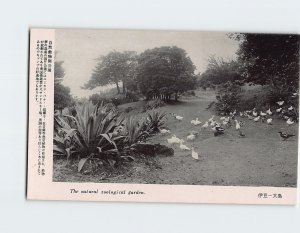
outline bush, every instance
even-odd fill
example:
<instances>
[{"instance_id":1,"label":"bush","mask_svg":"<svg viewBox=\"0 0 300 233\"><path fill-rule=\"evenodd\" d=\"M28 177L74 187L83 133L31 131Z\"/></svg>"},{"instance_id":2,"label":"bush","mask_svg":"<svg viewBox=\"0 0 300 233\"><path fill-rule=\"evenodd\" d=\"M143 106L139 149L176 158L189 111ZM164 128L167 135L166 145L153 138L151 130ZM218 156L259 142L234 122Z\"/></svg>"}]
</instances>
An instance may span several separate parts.
<instances>
[{"instance_id":1,"label":"bush","mask_svg":"<svg viewBox=\"0 0 300 233\"><path fill-rule=\"evenodd\" d=\"M117 146L115 142L118 138L113 133L115 128L121 124L123 120L114 109L109 110L105 105L97 106L89 102L87 102L81 106L77 105L75 108L76 113L75 116L71 115L59 116L55 116L55 130L56 134L54 137L54 155L66 155L67 160L72 156L76 155L81 159L78 165L78 171L80 171L86 161L93 158L96 155L101 158L101 153L107 151L116 150Z\"/></svg>"},{"instance_id":2,"label":"bush","mask_svg":"<svg viewBox=\"0 0 300 233\"><path fill-rule=\"evenodd\" d=\"M155 109L159 107L161 107L165 105L166 104L163 100L159 99L154 99L156 100L151 100L147 102L144 108L144 111Z\"/></svg>"},{"instance_id":3,"label":"bush","mask_svg":"<svg viewBox=\"0 0 300 233\"><path fill-rule=\"evenodd\" d=\"M238 85L234 83L230 82L225 82L227 83L222 84L217 87L217 93L216 97L217 101L215 105L216 110L220 115L221 113L227 115L235 109L240 99L240 97L241 87Z\"/></svg>"}]
</instances>

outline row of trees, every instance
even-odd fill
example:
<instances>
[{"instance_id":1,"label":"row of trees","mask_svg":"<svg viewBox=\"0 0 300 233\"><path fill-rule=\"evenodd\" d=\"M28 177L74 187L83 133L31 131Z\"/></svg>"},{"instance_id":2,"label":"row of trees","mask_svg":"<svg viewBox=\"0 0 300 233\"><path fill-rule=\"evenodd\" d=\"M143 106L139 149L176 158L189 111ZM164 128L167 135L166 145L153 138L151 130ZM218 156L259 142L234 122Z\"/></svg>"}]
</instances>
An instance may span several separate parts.
<instances>
[{"instance_id":1,"label":"row of trees","mask_svg":"<svg viewBox=\"0 0 300 233\"><path fill-rule=\"evenodd\" d=\"M194 64L183 49L174 46L172 47L165 46L159 48L149 49L138 55L133 51L118 52L114 51L104 56L97 58L98 62L92 74L91 79L82 87L86 89L93 89L99 86L110 84L115 84L117 88L118 94L122 93L126 95L129 92L139 93L143 95L148 99L161 99L170 100L173 96L177 101L178 94L190 89L194 88L196 83L195 68ZM122 90L121 92L120 83L122 83Z\"/></svg>"}]
</instances>

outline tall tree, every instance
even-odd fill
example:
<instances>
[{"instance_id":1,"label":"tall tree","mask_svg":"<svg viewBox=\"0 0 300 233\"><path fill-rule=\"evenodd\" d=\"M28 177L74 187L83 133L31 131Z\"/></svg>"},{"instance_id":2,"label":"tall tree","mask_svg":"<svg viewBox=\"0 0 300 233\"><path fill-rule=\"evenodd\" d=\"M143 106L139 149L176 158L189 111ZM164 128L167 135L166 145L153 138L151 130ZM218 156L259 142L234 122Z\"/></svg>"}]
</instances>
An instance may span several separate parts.
<instances>
[{"instance_id":1,"label":"tall tree","mask_svg":"<svg viewBox=\"0 0 300 233\"><path fill-rule=\"evenodd\" d=\"M61 111L71 103L72 99L71 95L70 94L70 88L63 85L60 83L62 82L65 75L65 72L63 66L62 68L63 62L64 61L56 61L54 65L54 108Z\"/></svg>"},{"instance_id":2,"label":"tall tree","mask_svg":"<svg viewBox=\"0 0 300 233\"><path fill-rule=\"evenodd\" d=\"M199 77L199 85L205 88L208 87L213 87L217 85L225 83L229 81L242 81L243 78L240 73L240 68L238 62L234 61L235 60L228 61L224 61L224 59L211 56L208 61L208 65L206 70Z\"/></svg>"},{"instance_id":3,"label":"tall tree","mask_svg":"<svg viewBox=\"0 0 300 233\"><path fill-rule=\"evenodd\" d=\"M175 46L172 47L166 46L158 48L149 49L144 52L139 56L138 60L137 79L140 91L148 98L159 98L170 99L173 93L176 101L178 97L178 93L191 89L195 88L196 78L194 73L195 71L195 67L193 63L184 50Z\"/></svg>"},{"instance_id":4,"label":"tall tree","mask_svg":"<svg viewBox=\"0 0 300 233\"><path fill-rule=\"evenodd\" d=\"M99 86L103 86L109 84L115 84L117 88L118 94L121 93L119 82L121 81L123 86L123 93L126 94L126 89L127 83L129 83L134 74L136 63L136 52L132 51L128 51L122 52L113 51L106 55L98 58L98 62L93 72L90 80L85 84L83 88L88 89L93 89Z\"/></svg>"},{"instance_id":5,"label":"tall tree","mask_svg":"<svg viewBox=\"0 0 300 233\"><path fill-rule=\"evenodd\" d=\"M249 82L262 85L269 84L274 86L279 85L287 85L291 86L295 85L297 86L299 78L299 35L273 34L235 34L230 36L240 41L240 47L238 53L237 52L239 60L243 65L243 75L246 79Z\"/></svg>"}]
</instances>

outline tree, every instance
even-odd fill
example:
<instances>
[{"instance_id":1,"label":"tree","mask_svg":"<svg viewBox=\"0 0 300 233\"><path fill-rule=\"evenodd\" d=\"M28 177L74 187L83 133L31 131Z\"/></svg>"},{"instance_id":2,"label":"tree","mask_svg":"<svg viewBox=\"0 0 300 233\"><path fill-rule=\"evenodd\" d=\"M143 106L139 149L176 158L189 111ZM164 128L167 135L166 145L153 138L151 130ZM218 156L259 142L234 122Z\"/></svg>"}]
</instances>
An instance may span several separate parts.
<instances>
[{"instance_id":1,"label":"tree","mask_svg":"<svg viewBox=\"0 0 300 233\"><path fill-rule=\"evenodd\" d=\"M233 82L234 81L243 83L243 78L240 73L240 69L239 64L235 61L225 61L221 58L216 59L213 55L209 59L208 67L207 67L206 71L199 76L199 85L204 88L211 87L225 83L229 81Z\"/></svg>"},{"instance_id":2,"label":"tree","mask_svg":"<svg viewBox=\"0 0 300 233\"><path fill-rule=\"evenodd\" d=\"M141 54L138 59L137 76L137 80L140 92L149 99L157 98L169 100L173 93L176 101L178 97L178 94L195 87L196 79L194 72L195 72L195 67L190 58L189 58L184 50L175 46L173 47L166 46L161 48L148 49Z\"/></svg>"},{"instance_id":3,"label":"tree","mask_svg":"<svg viewBox=\"0 0 300 233\"><path fill-rule=\"evenodd\" d=\"M64 61L58 61L60 62L55 62L54 67L54 108L61 111L66 107L69 106L72 101L72 98L70 94L70 88L63 85L60 83L62 82L65 75L65 72L62 66L63 62Z\"/></svg>"},{"instance_id":4,"label":"tree","mask_svg":"<svg viewBox=\"0 0 300 233\"><path fill-rule=\"evenodd\" d=\"M239 60L243 66L243 75L246 79L247 82L262 85L269 84L273 86L280 85L298 86L299 74L299 35L273 34L235 34L230 36L235 39L240 41L240 46L237 54Z\"/></svg>"},{"instance_id":5,"label":"tree","mask_svg":"<svg viewBox=\"0 0 300 233\"><path fill-rule=\"evenodd\" d=\"M129 83L134 76L134 74L136 63L136 52L132 51L126 51L122 53L121 52L113 51L106 55L107 56L102 56L98 58L98 62L93 72L90 80L85 84L83 88L88 89L93 89L97 87L97 86L101 86L109 84L115 84L119 95L121 93L119 83L121 81L123 85L123 93L126 94L126 89L127 83Z\"/></svg>"}]
</instances>

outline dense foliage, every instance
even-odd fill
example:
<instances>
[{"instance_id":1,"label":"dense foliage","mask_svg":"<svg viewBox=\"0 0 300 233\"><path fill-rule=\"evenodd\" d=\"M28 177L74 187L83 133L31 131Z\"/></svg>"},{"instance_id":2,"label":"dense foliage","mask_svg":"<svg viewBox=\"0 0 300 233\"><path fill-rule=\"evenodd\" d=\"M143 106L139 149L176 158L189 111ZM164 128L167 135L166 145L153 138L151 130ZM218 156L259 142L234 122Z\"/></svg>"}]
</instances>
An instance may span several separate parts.
<instances>
[{"instance_id":1,"label":"dense foliage","mask_svg":"<svg viewBox=\"0 0 300 233\"><path fill-rule=\"evenodd\" d=\"M243 81L243 79L240 73L240 70L238 62L234 61L225 61L221 58L218 59L213 56L209 58L209 62L206 71L200 75L198 83L203 89L210 88L215 88L217 84L218 85L230 81Z\"/></svg>"},{"instance_id":2,"label":"dense foliage","mask_svg":"<svg viewBox=\"0 0 300 233\"><path fill-rule=\"evenodd\" d=\"M119 163L129 155L124 155L123 151L129 150L133 146L144 141L158 131L159 127L163 127L165 114L157 111L153 111L146 114L146 116L132 116L125 118L117 112L115 108L112 108L107 105L95 105L90 102L83 103L85 104L75 106L75 112L61 116L55 116L54 121L54 156L64 156L68 160L74 157L79 159L78 170L80 172L86 161L91 160L96 158L109 164L113 161L113 164Z\"/></svg>"},{"instance_id":3,"label":"dense foliage","mask_svg":"<svg viewBox=\"0 0 300 233\"><path fill-rule=\"evenodd\" d=\"M195 88L196 78L194 74L195 70L195 66L184 50L175 46L173 47L164 47L149 49L142 53L138 58L138 62L137 79L140 91L144 95L149 99L164 99L169 100L173 94L176 101L179 93Z\"/></svg>"},{"instance_id":4,"label":"dense foliage","mask_svg":"<svg viewBox=\"0 0 300 233\"><path fill-rule=\"evenodd\" d=\"M121 52L113 51L104 56L102 56L97 59L98 63L93 71L91 78L84 86L83 88L88 89L93 89L99 86L103 86L109 84L116 84L118 94L122 93L121 92L119 83L122 82L123 90L124 95L127 88L132 89L136 88L134 84L135 71L136 63L136 52L130 51Z\"/></svg>"},{"instance_id":5,"label":"dense foliage","mask_svg":"<svg viewBox=\"0 0 300 233\"><path fill-rule=\"evenodd\" d=\"M245 77L247 82L263 85L270 84L275 86L285 84L283 85L296 86L298 89L299 73L299 47L300 39L299 35L271 34L234 34L234 38L240 41L240 45L238 53L238 57L239 61L242 65L243 76Z\"/></svg>"}]
</instances>

